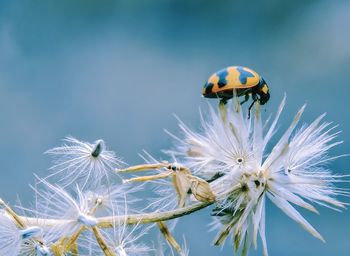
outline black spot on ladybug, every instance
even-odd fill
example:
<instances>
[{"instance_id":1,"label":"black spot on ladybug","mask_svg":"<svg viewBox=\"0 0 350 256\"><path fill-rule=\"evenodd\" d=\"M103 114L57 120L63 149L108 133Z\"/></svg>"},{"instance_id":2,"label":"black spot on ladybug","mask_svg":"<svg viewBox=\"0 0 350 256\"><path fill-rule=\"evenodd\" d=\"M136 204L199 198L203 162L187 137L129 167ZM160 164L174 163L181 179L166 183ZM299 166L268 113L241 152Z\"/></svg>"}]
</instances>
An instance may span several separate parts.
<instances>
[{"instance_id":1,"label":"black spot on ladybug","mask_svg":"<svg viewBox=\"0 0 350 256\"><path fill-rule=\"evenodd\" d=\"M228 74L228 71L226 70L224 70L217 73L218 78L219 76L218 87L221 88L227 85L227 81L226 78Z\"/></svg>"},{"instance_id":2,"label":"black spot on ladybug","mask_svg":"<svg viewBox=\"0 0 350 256\"><path fill-rule=\"evenodd\" d=\"M212 89L214 85L213 83L207 83L205 86L205 93L208 94L212 93Z\"/></svg>"},{"instance_id":3,"label":"black spot on ladybug","mask_svg":"<svg viewBox=\"0 0 350 256\"><path fill-rule=\"evenodd\" d=\"M237 70L240 72L239 79L242 84L246 84L247 82L247 78L250 77L254 77L254 76L251 72L247 71L246 71L241 67L237 67Z\"/></svg>"}]
</instances>

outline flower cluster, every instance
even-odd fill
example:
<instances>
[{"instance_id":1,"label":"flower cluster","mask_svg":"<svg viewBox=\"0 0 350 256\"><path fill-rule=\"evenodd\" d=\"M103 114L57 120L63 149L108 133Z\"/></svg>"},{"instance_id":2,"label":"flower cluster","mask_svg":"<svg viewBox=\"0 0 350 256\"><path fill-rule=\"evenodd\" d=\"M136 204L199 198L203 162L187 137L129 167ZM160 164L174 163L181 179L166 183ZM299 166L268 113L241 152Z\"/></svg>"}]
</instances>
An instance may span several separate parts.
<instances>
[{"instance_id":1,"label":"flower cluster","mask_svg":"<svg viewBox=\"0 0 350 256\"><path fill-rule=\"evenodd\" d=\"M316 206L323 206L338 210L345 208L345 203L338 200L336 196L348 196L346 190L335 186L335 182L342 182L346 176L335 175L327 167L327 163L337 158L329 156L329 150L342 142L336 140L338 133L331 124L323 121L323 114L310 124L298 125L305 107L299 110L289 126L278 140L276 135L279 119L286 102L284 98L274 118L266 122L262 121L259 102L255 102L255 111L250 116L250 109L246 115L235 96L231 105L220 104L218 111L209 106L208 115L201 115L202 128L200 132L193 131L180 121L179 126L184 138L173 136L176 140L175 148L167 151L172 161L159 161L146 152L143 164L124 168L124 164L113 152L108 150L103 140L98 140L93 143L83 142L71 137L64 139L64 145L47 151L54 159L54 165L49 169L50 173L44 178L37 177L37 182L32 187L35 194L34 208L17 207L23 212L21 216L0 198L0 255L18 256L105 255L109 256L190 255L185 242L182 247L172 234L177 221L168 222L214 204L211 213L213 217L212 228L219 230L213 244L222 245L231 234L234 242L235 252L247 255L251 246L257 247L257 240L260 235L264 256L268 255L267 243L265 233L266 201L270 200L288 216L317 238L324 241L323 236L297 211L296 206L318 213ZM162 240L145 245L141 240L151 228L157 228L169 246L164 249ZM144 190L155 191L148 201L140 200ZM135 172L153 172L147 175L135 175ZM132 172L132 177L125 176Z\"/></svg>"},{"instance_id":2,"label":"flower cluster","mask_svg":"<svg viewBox=\"0 0 350 256\"><path fill-rule=\"evenodd\" d=\"M136 241L149 230L136 224L134 228L127 227L126 216L136 211L132 204L136 201L131 195L141 187L131 187L126 184L122 184L115 173L115 169L120 166L121 161L115 157L114 153L106 149L104 141L98 140L93 144L83 142L73 138L67 138L64 146L52 149L47 152L58 157L54 163L51 174L43 179L37 178L37 182L33 188L35 195L34 209L19 207L26 215L21 217L4 202L0 201L3 209L0 213L0 255L40 255L44 256L51 255L116 255L120 256L133 255L149 255L151 248L140 244ZM102 217L124 216L124 218L116 218L111 227L102 231L99 224Z\"/></svg>"},{"instance_id":3,"label":"flower cluster","mask_svg":"<svg viewBox=\"0 0 350 256\"><path fill-rule=\"evenodd\" d=\"M252 243L256 247L258 233L262 242L264 255L268 254L265 232L265 209L266 199L270 200L287 215L318 239L325 241L322 237L292 205L295 205L317 213L317 209L312 204L339 209L344 208L344 204L334 197L338 195L347 195L347 191L335 187L333 183L342 181L342 176L332 174L325 164L338 157L328 157L328 150L341 143L335 140L338 134L330 123L322 122L325 115L319 117L309 125L302 125L299 130L295 131L304 110L305 106L300 109L287 129L273 147L268 151L269 144L276 133L277 124L285 104L286 99L284 98L273 120L269 123L262 123L259 104L256 104L255 116L251 120L245 116L239 103L235 102L227 109L221 107L219 113L209 107L209 118L202 117L202 132L194 132L181 122L179 125L184 134L184 138L177 138L177 148L170 152L185 160L184 164L193 170L195 174L206 178L210 183L212 189L217 198L216 206L212 213L214 217L213 227L220 230L214 245L221 245L230 233L232 233L235 248L246 255Z\"/></svg>"}]
</instances>

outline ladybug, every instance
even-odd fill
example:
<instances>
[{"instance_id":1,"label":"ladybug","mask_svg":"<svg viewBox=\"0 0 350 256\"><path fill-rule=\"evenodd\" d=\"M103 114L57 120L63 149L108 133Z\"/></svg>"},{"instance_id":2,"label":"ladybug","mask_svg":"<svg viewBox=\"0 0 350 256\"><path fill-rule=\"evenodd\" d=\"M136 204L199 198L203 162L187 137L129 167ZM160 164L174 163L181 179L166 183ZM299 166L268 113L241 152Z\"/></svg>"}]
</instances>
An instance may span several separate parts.
<instances>
[{"instance_id":1,"label":"ladybug","mask_svg":"<svg viewBox=\"0 0 350 256\"><path fill-rule=\"evenodd\" d=\"M246 67L238 66L231 66L218 71L211 76L206 83L203 88L202 95L207 98L219 98L222 100L219 102L226 104L227 101L235 96L239 97L244 95L245 99L240 103L242 104L248 101L251 94L253 101L249 108L249 113L255 102L258 101L262 106L270 99L269 87L261 76L253 70Z\"/></svg>"}]
</instances>

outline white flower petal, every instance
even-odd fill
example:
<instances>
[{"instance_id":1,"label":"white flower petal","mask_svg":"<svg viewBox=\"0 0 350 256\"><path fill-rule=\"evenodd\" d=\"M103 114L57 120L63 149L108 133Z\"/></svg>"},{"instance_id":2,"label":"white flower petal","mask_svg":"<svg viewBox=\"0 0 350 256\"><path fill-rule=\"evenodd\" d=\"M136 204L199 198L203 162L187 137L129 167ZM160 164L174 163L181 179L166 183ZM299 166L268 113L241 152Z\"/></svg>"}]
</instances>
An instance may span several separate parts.
<instances>
[{"instance_id":1,"label":"white flower petal","mask_svg":"<svg viewBox=\"0 0 350 256\"><path fill-rule=\"evenodd\" d=\"M263 150L265 149L267 144L270 140L274 134L276 129L276 124L277 126L278 121L283 110L286 102L286 95L284 95L283 99L280 105L275 116L274 120L270 126L270 127L264 138L264 142L262 146Z\"/></svg>"},{"instance_id":2,"label":"white flower petal","mask_svg":"<svg viewBox=\"0 0 350 256\"><path fill-rule=\"evenodd\" d=\"M270 191L275 195L285 199L285 200L290 202L294 204L304 208L315 213L319 214L319 213L315 207L310 204L306 202L301 198L283 187L275 183L271 182L271 184L269 184L269 191Z\"/></svg>"},{"instance_id":3,"label":"white flower petal","mask_svg":"<svg viewBox=\"0 0 350 256\"><path fill-rule=\"evenodd\" d=\"M259 229L259 228L261 225L262 218L264 213L263 213L265 202L265 195L263 195L261 199L259 201L256 207L256 209L253 215L253 243L255 247L256 249L257 247L257 237Z\"/></svg>"},{"instance_id":4,"label":"white flower petal","mask_svg":"<svg viewBox=\"0 0 350 256\"><path fill-rule=\"evenodd\" d=\"M298 112L294 118L292 123L272 150L272 151L269 155L265 161L263 165L263 169L267 169L270 168L273 163L279 158L285 155L287 152L289 144L289 139L292 133L299 121L303 112L304 112L306 105L304 105Z\"/></svg>"},{"instance_id":5,"label":"white flower petal","mask_svg":"<svg viewBox=\"0 0 350 256\"><path fill-rule=\"evenodd\" d=\"M268 251L266 238L265 231L265 204L262 204L262 214L260 222L260 226L259 233L262 241L263 249L263 254L264 256L268 256Z\"/></svg>"},{"instance_id":6,"label":"white flower petal","mask_svg":"<svg viewBox=\"0 0 350 256\"><path fill-rule=\"evenodd\" d=\"M306 221L296 209L283 198L277 195L274 195L270 193L267 193L267 195L272 202L285 213L285 214L298 223L307 231L315 237L319 239L324 242L325 242L324 238Z\"/></svg>"}]
</instances>

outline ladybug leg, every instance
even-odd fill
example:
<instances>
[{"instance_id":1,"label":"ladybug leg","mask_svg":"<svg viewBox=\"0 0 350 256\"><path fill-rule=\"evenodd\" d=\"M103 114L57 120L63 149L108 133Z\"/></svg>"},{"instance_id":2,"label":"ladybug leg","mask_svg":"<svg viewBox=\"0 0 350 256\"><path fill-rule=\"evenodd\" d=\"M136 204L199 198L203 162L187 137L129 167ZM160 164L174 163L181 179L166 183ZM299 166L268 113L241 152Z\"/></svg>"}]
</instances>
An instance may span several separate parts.
<instances>
[{"instance_id":1,"label":"ladybug leg","mask_svg":"<svg viewBox=\"0 0 350 256\"><path fill-rule=\"evenodd\" d=\"M239 105L241 105L248 101L249 99L249 94L245 94L245 97L243 101L239 103L241 104Z\"/></svg>"},{"instance_id":2,"label":"ladybug leg","mask_svg":"<svg viewBox=\"0 0 350 256\"><path fill-rule=\"evenodd\" d=\"M254 100L250 106L249 105L248 114L248 119L250 119L250 116L251 110L255 103L258 99L254 99Z\"/></svg>"},{"instance_id":3,"label":"ladybug leg","mask_svg":"<svg viewBox=\"0 0 350 256\"><path fill-rule=\"evenodd\" d=\"M219 103L221 105L226 105L227 103L227 98L222 98Z\"/></svg>"}]
</instances>

